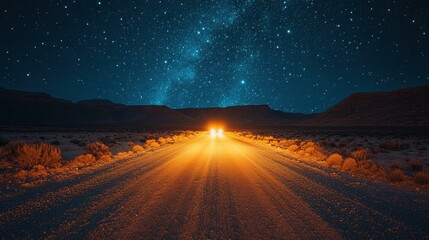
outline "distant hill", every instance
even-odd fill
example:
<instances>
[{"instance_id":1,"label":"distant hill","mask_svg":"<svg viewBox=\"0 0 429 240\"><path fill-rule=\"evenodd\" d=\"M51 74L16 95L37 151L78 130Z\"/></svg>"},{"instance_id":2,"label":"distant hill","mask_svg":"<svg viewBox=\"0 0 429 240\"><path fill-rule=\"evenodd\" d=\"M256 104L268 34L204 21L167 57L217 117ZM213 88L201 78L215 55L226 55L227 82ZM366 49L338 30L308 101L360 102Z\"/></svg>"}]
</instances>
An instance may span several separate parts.
<instances>
[{"instance_id":1,"label":"distant hill","mask_svg":"<svg viewBox=\"0 0 429 240\"><path fill-rule=\"evenodd\" d=\"M115 103L107 99L92 99L90 100L86 100L78 101L77 104L86 105L92 105L107 106L111 106L116 105L116 106L120 105L125 106L122 104Z\"/></svg>"},{"instance_id":2,"label":"distant hill","mask_svg":"<svg viewBox=\"0 0 429 240\"><path fill-rule=\"evenodd\" d=\"M152 105L142 106L130 106L114 103L109 100L101 99L79 101L76 103L62 99L54 98L47 94L39 93L24 92L0 88L0 125L7 126L37 125L50 126L88 126L121 127L201 127L214 120L223 122L229 126L264 126L283 125L290 122L300 121L306 119L312 115L288 113L273 110L266 105L254 106L241 106L222 108L204 108L172 109L165 106L156 106Z\"/></svg>"},{"instance_id":3,"label":"distant hill","mask_svg":"<svg viewBox=\"0 0 429 240\"><path fill-rule=\"evenodd\" d=\"M104 99L86 100L75 103L70 101L56 98L44 93L36 93L11 90L0 88L0 126L21 126L25 125L60 126L130 127L145 128L145 127L194 128L202 127L211 122L223 122L229 127L309 126L429 126L429 86L387 92L367 93L355 93L321 114L310 114L289 113L273 110L267 105L236 106L221 108L196 108L172 109L166 106L145 105L141 106L129 106L112 102Z\"/></svg>"},{"instance_id":4,"label":"distant hill","mask_svg":"<svg viewBox=\"0 0 429 240\"><path fill-rule=\"evenodd\" d=\"M185 126L193 124L193 119L182 113L176 111L165 106L128 106L114 103L108 100L89 100L76 103L52 97L46 94L23 92L0 88L0 124L13 126L26 125L67 126L101 126L124 127L144 127Z\"/></svg>"},{"instance_id":5,"label":"distant hill","mask_svg":"<svg viewBox=\"0 0 429 240\"><path fill-rule=\"evenodd\" d=\"M291 122L299 122L311 118L313 115L294 113L287 113L271 109L268 105L249 105L245 106L234 106L222 108L194 108L176 109L179 111L193 118L199 122L204 122L221 121L219 122L226 121L229 125L242 126L256 125L259 126L273 126L284 125Z\"/></svg>"},{"instance_id":6,"label":"distant hill","mask_svg":"<svg viewBox=\"0 0 429 240\"><path fill-rule=\"evenodd\" d=\"M429 126L429 86L410 88L387 92L377 92L355 93L343 100L335 106L307 121L299 123L305 125L332 126Z\"/></svg>"}]
</instances>

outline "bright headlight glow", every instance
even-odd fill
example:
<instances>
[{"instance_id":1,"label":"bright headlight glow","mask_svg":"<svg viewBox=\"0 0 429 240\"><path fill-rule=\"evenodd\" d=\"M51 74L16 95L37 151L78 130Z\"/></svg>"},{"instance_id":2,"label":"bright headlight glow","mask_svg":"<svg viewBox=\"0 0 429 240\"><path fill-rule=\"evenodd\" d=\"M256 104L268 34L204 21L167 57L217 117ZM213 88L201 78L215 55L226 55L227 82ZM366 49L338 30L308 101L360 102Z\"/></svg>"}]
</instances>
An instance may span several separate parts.
<instances>
[{"instance_id":1,"label":"bright headlight glow","mask_svg":"<svg viewBox=\"0 0 429 240\"><path fill-rule=\"evenodd\" d=\"M219 128L215 129L217 128L212 128L211 127L210 132L211 137L215 138L218 137L222 137L223 135L223 129Z\"/></svg>"},{"instance_id":2,"label":"bright headlight glow","mask_svg":"<svg viewBox=\"0 0 429 240\"><path fill-rule=\"evenodd\" d=\"M211 130L210 128L210 134L212 137L216 137L217 133L216 134L216 129L212 128Z\"/></svg>"}]
</instances>

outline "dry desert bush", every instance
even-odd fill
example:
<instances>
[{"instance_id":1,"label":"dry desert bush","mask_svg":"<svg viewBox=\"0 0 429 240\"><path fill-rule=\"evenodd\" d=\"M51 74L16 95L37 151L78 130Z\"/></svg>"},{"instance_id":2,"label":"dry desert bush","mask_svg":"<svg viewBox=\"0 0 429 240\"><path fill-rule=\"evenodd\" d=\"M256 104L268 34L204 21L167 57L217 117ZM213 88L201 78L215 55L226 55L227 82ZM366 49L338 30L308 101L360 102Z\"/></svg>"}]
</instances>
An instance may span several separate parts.
<instances>
[{"instance_id":1,"label":"dry desert bush","mask_svg":"<svg viewBox=\"0 0 429 240\"><path fill-rule=\"evenodd\" d=\"M134 145L131 150L131 151L135 152L135 153L144 151L144 148L142 146L138 145Z\"/></svg>"},{"instance_id":2,"label":"dry desert bush","mask_svg":"<svg viewBox=\"0 0 429 240\"><path fill-rule=\"evenodd\" d=\"M297 151L299 148L299 146L294 144L288 147L289 152L290 151Z\"/></svg>"},{"instance_id":3,"label":"dry desert bush","mask_svg":"<svg viewBox=\"0 0 429 240\"><path fill-rule=\"evenodd\" d=\"M424 172L417 172L414 176L414 182L420 185L424 185L429 184L429 174L428 174Z\"/></svg>"},{"instance_id":4,"label":"dry desert bush","mask_svg":"<svg viewBox=\"0 0 429 240\"><path fill-rule=\"evenodd\" d=\"M79 155L72 160L69 164L73 166L74 165L79 167L88 166L94 164L96 161L96 157L95 159L94 155L87 153L89 154L85 154Z\"/></svg>"},{"instance_id":5,"label":"dry desert bush","mask_svg":"<svg viewBox=\"0 0 429 240\"><path fill-rule=\"evenodd\" d=\"M326 163L330 166L332 166L341 167L341 166L343 163L343 158L340 154L336 153L332 154L326 159Z\"/></svg>"},{"instance_id":6,"label":"dry desert bush","mask_svg":"<svg viewBox=\"0 0 429 240\"><path fill-rule=\"evenodd\" d=\"M15 163L21 167L26 168L31 168L37 165L40 165L46 167L56 167L60 165L62 160L61 151L58 147L45 143L34 143L34 144L18 141L14 141L9 143L3 147L1 155L10 161Z\"/></svg>"},{"instance_id":7,"label":"dry desert bush","mask_svg":"<svg viewBox=\"0 0 429 240\"><path fill-rule=\"evenodd\" d=\"M98 159L105 155L111 156L112 155L108 146L100 142L93 142L95 143L88 144L87 147L87 152L91 154Z\"/></svg>"},{"instance_id":8,"label":"dry desert bush","mask_svg":"<svg viewBox=\"0 0 429 240\"><path fill-rule=\"evenodd\" d=\"M358 161L365 160L369 159L369 150L365 149L361 149L351 152L351 157Z\"/></svg>"},{"instance_id":9,"label":"dry desert bush","mask_svg":"<svg viewBox=\"0 0 429 240\"><path fill-rule=\"evenodd\" d=\"M346 158L343 164L343 165L342 169L348 171L355 171L357 167L357 163L355 159L353 158Z\"/></svg>"},{"instance_id":10,"label":"dry desert bush","mask_svg":"<svg viewBox=\"0 0 429 240\"><path fill-rule=\"evenodd\" d=\"M401 182L403 181L405 177L402 170L398 169L394 169L394 170L390 172L387 176L390 181L393 182Z\"/></svg>"}]
</instances>

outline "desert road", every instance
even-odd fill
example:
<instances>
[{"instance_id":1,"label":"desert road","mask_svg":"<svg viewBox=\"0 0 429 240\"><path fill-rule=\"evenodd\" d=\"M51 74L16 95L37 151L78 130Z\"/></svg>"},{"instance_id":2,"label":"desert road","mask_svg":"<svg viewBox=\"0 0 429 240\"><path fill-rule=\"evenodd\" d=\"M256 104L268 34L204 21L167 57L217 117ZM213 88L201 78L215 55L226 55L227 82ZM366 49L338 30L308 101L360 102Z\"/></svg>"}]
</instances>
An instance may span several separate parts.
<instances>
[{"instance_id":1,"label":"desert road","mask_svg":"<svg viewBox=\"0 0 429 240\"><path fill-rule=\"evenodd\" d=\"M79 175L71 179L51 183L12 195L0 195L0 239L74 239L78 238L89 239L394 239L420 239L429 238L429 197L427 193L354 178L349 175L291 159L278 153L272 148L240 139L230 134L223 137L214 138L207 134L186 142L170 145L163 148L105 166L91 173Z\"/></svg>"}]
</instances>

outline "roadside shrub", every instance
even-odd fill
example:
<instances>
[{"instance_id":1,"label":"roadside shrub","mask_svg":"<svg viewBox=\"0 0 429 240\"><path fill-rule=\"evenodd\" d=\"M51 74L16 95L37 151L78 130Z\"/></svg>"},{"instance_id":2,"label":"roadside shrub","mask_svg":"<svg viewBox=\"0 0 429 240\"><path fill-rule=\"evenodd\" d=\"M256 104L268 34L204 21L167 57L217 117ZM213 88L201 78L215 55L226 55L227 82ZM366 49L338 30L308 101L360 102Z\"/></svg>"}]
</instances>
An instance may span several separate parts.
<instances>
[{"instance_id":1,"label":"roadside shrub","mask_svg":"<svg viewBox=\"0 0 429 240\"><path fill-rule=\"evenodd\" d=\"M367 160L369 157L369 151L366 149L361 149L354 151L351 153L351 157L358 161L365 160Z\"/></svg>"},{"instance_id":2,"label":"roadside shrub","mask_svg":"<svg viewBox=\"0 0 429 240\"><path fill-rule=\"evenodd\" d=\"M70 165L75 165L80 167L84 166L88 166L94 164L96 161L96 157L95 159L94 155L87 153L89 154L84 154L76 156L70 163Z\"/></svg>"},{"instance_id":3,"label":"roadside shrub","mask_svg":"<svg viewBox=\"0 0 429 240\"><path fill-rule=\"evenodd\" d=\"M315 150L316 149L312 146L310 147L305 148L305 152L308 153L313 153Z\"/></svg>"},{"instance_id":4,"label":"roadside shrub","mask_svg":"<svg viewBox=\"0 0 429 240\"><path fill-rule=\"evenodd\" d=\"M336 153L333 154L332 154L326 159L326 163L330 166L341 166L343 162L343 158L340 154Z\"/></svg>"},{"instance_id":5,"label":"roadside shrub","mask_svg":"<svg viewBox=\"0 0 429 240\"><path fill-rule=\"evenodd\" d=\"M344 170L350 171L354 171L357 167L357 163L355 159L351 158L346 158L343 164L342 170L343 169Z\"/></svg>"},{"instance_id":6,"label":"roadside shrub","mask_svg":"<svg viewBox=\"0 0 429 240\"><path fill-rule=\"evenodd\" d=\"M414 179L415 183L422 185L424 185L429 184L429 175L426 173L422 172L418 172L414 175Z\"/></svg>"},{"instance_id":7,"label":"roadside shrub","mask_svg":"<svg viewBox=\"0 0 429 240\"><path fill-rule=\"evenodd\" d=\"M138 153L136 152L140 152L144 151L144 148L143 147L139 145L136 145L132 147L132 151Z\"/></svg>"},{"instance_id":8,"label":"roadside shrub","mask_svg":"<svg viewBox=\"0 0 429 240\"><path fill-rule=\"evenodd\" d=\"M145 145L146 143L149 147L150 145L151 144L155 142L157 141L154 139L148 139L147 141L146 139Z\"/></svg>"},{"instance_id":9,"label":"roadside shrub","mask_svg":"<svg viewBox=\"0 0 429 240\"><path fill-rule=\"evenodd\" d=\"M127 152L118 152L116 155L116 157L121 159L129 156L129 153Z\"/></svg>"},{"instance_id":10,"label":"roadside shrub","mask_svg":"<svg viewBox=\"0 0 429 240\"><path fill-rule=\"evenodd\" d=\"M358 161L358 171L361 173L368 175L372 175L383 174L384 172L384 170L378 165L370 160L364 160L362 161Z\"/></svg>"},{"instance_id":11,"label":"roadside shrub","mask_svg":"<svg viewBox=\"0 0 429 240\"><path fill-rule=\"evenodd\" d=\"M1 155L10 161L16 163L22 167L27 168L31 168L37 165L40 165L44 167L55 167L61 164L62 157L61 154L61 150L57 147L45 143L41 143L29 144L29 143L13 141L7 144L3 149Z\"/></svg>"},{"instance_id":12,"label":"roadside shrub","mask_svg":"<svg viewBox=\"0 0 429 240\"><path fill-rule=\"evenodd\" d=\"M98 160L102 162L104 161L105 162L113 160L112 159L111 155L102 155Z\"/></svg>"},{"instance_id":13,"label":"roadside shrub","mask_svg":"<svg viewBox=\"0 0 429 240\"><path fill-rule=\"evenodd\" d=\"M157 141L160 145L163 145L167 143L165 138L161 137L159 137Z\"/></svg>"},{"instance_id":14,"label":"roadside shrub","mask_svg":"<svg viewBox=\"0 0 429 240\"><path fill-rule=\"evenodd\" d=\"M294 144L288 147L289 152L290 151L295 151L299 149L299 146L298 146Z\"/></svg>"},{"instance_id":15,"label":"roadside shrub","mask_svg":"<svg viewBox=\"0 0 429 240\"><path fill-rule=\"evenodd\" d=\"M403 171L399 169L396 169L394 170L388 174L388 179L392 182L402 182L404 180L404 176Z\"/></svg>"},{"instance_id":16,"label":"roadside shrub","mask_svg":"<svg viewBox=\"0 0 429 240\"><path fill-rule=\"evenodd\" d=\"M423 163L421 161L414 159L409 161L408 160L408 164L411 170L414 171L418 172L423 170Z\"/></svg>"},{"instance_id":17,"label":"roadside shrub","mask_svg":"<svg viewBox=\"0 0 429 240\"><path fill-rule=\"evenodd\" d=\"M88 145L87 144L87 149L88 153L92 154L93 155L98 159L104 155L111 155L111 153L108 146L100 142L95 142Z\"/></svg>"},{"instance_id":18,"label":"roadside shrub","mask_svg":"<svg viewBox=\"0 0 429 240\"><path fill-rule=\"evenodd\" d=\"M149 146L151 148L159 148L160 146L160 144L156 142L152 142Z\"/></svg>"}]
</instances>

